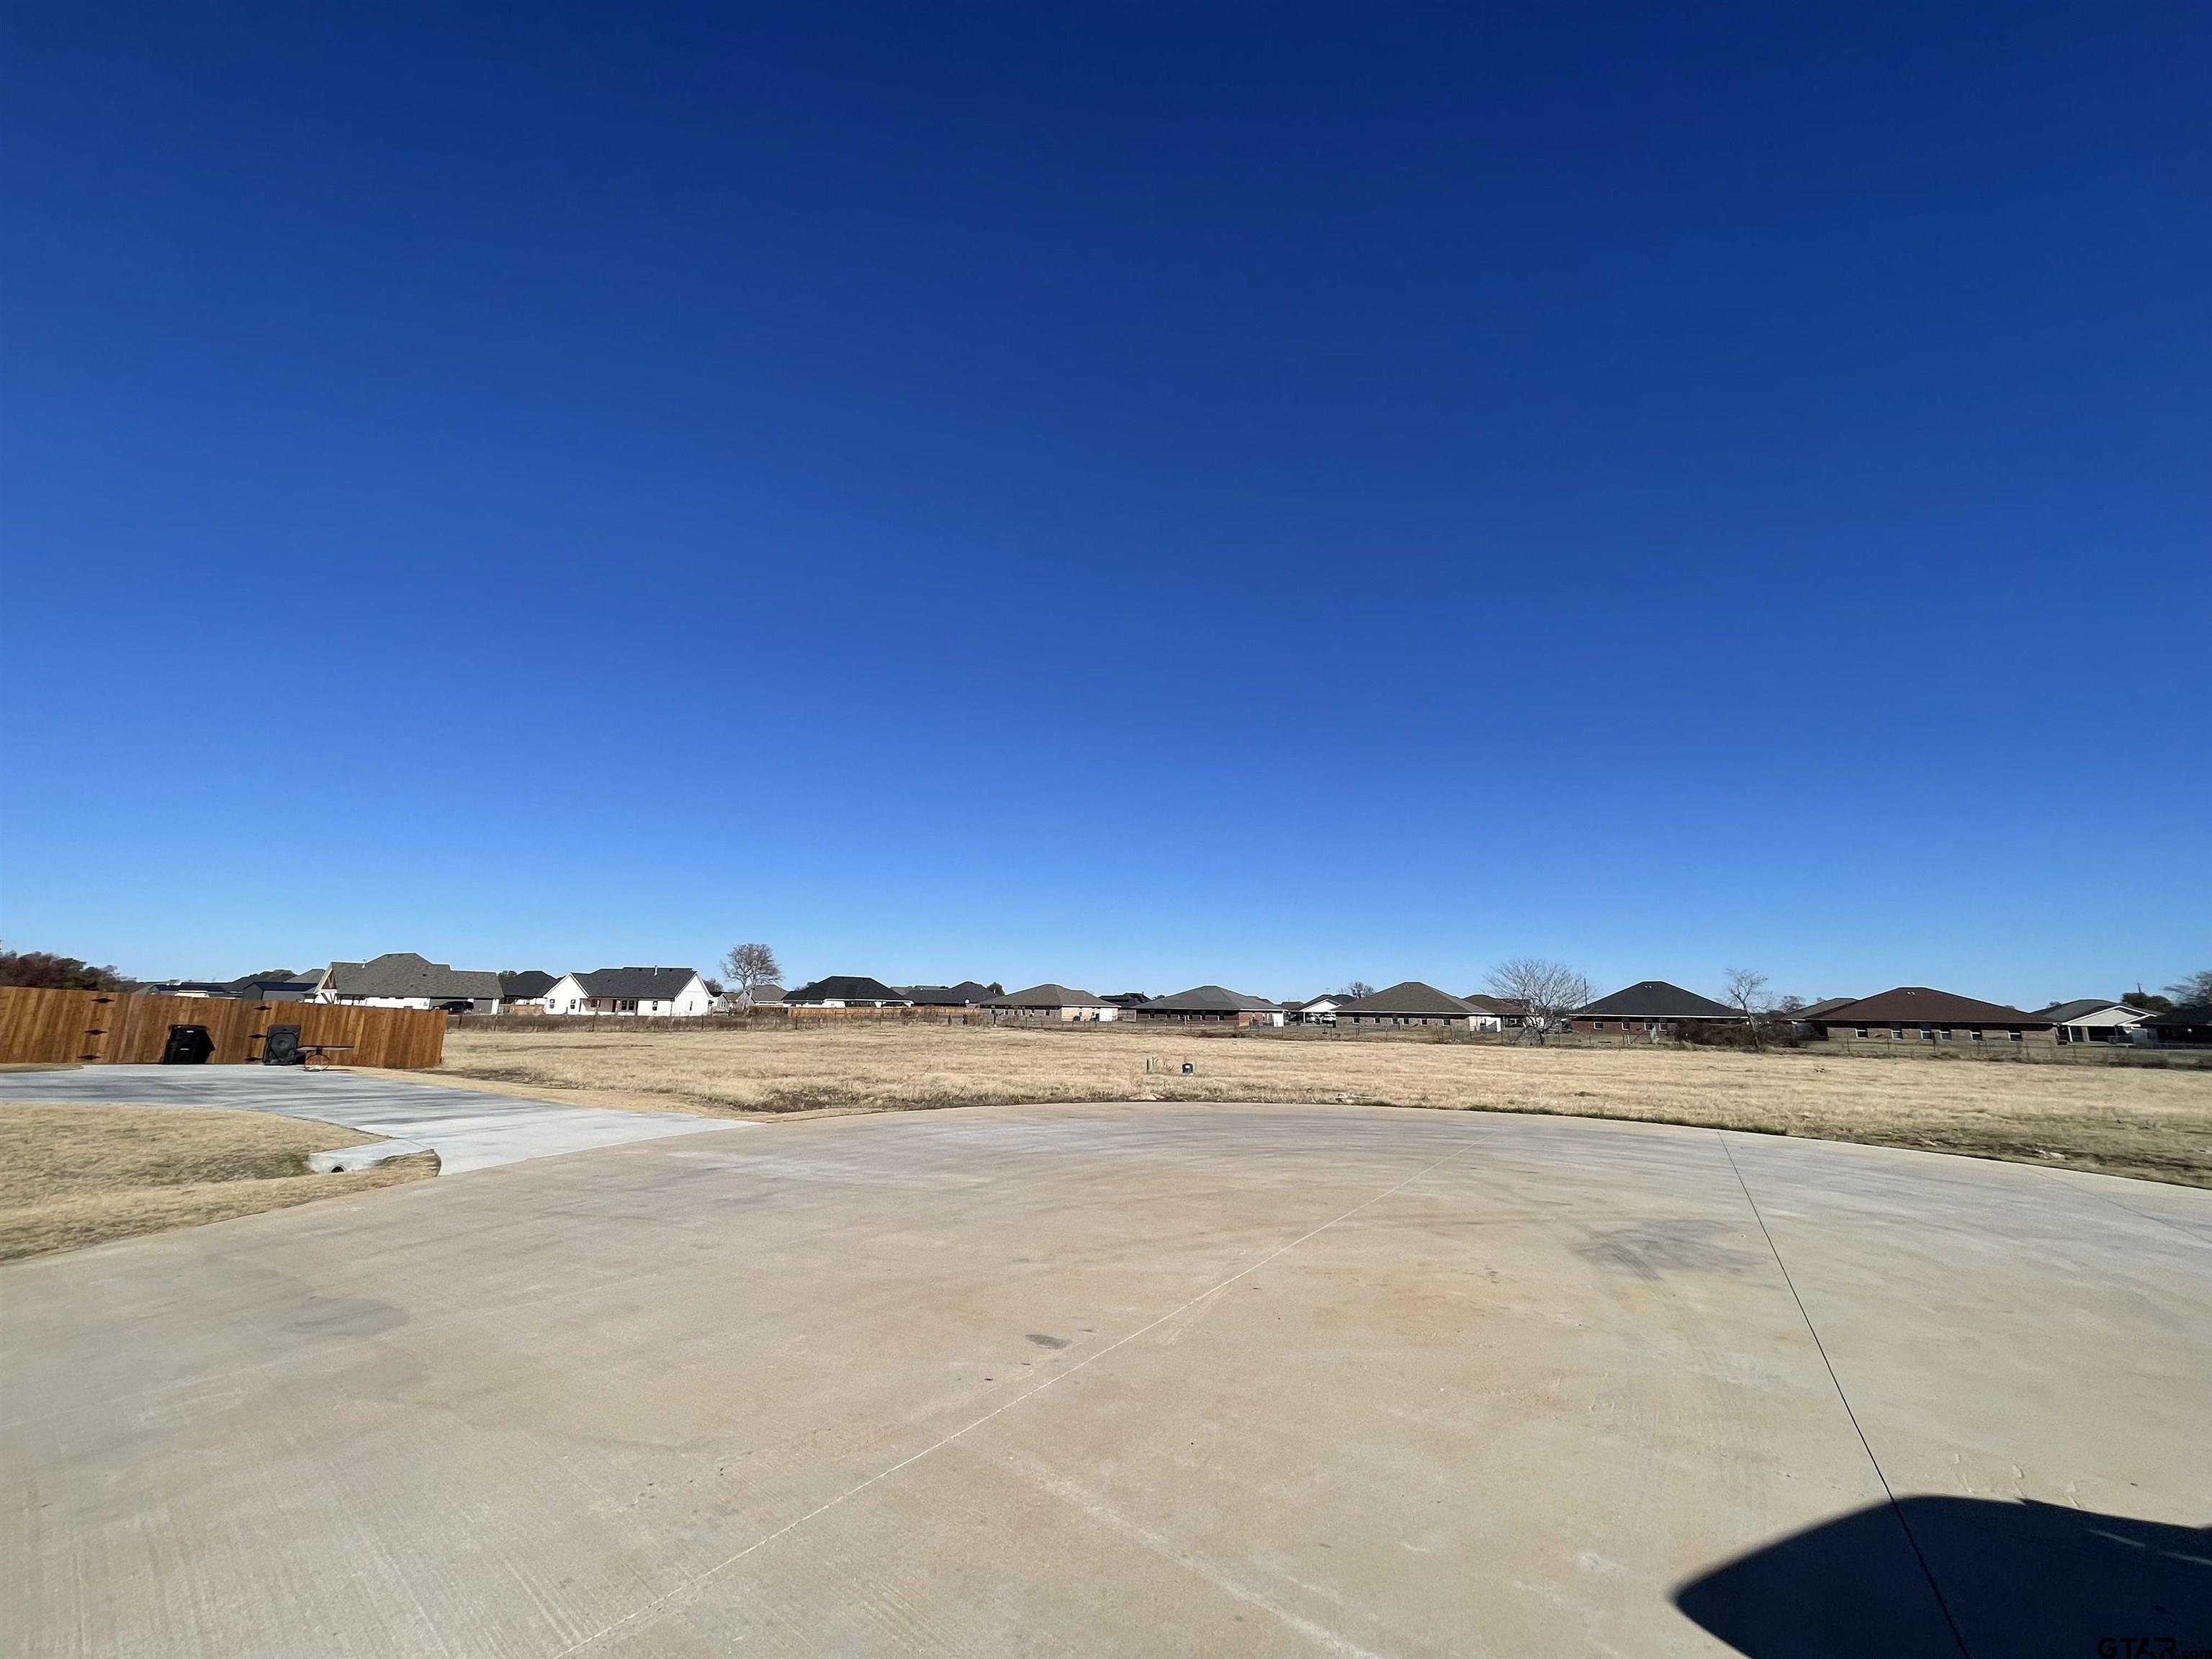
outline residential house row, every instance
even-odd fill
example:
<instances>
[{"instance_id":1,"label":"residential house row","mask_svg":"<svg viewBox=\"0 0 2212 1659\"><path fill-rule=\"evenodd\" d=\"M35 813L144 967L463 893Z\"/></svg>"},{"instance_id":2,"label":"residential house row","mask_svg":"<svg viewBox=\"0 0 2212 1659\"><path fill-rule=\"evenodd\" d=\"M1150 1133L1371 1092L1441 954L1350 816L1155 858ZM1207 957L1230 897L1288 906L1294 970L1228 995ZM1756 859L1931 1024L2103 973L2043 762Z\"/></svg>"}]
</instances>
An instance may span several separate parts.
<instances>
[{"instance_id":1,"label":"residential house row","mask_svg":"<svg viewBox=\"0 0 2212 1659\"><path fill-rule=\"evenodd\" d=\"M568 1017L690 1018L740 1009L859 1009L955 1013L1012 1024L1110 1023L1237 1028L1323 1025L1347 1030L1427 1029L1509 1034L1524 1030L1532 1017L1525 1004L1481 992L1455 995L1417 981L1356 996L1336 993L1286 1004L1209 984L1156 997L1136 990L1104 994L1051 982L1008 993L971 979L951 985L891 985L869 976L830 975L787 992L775 985L720 992L691 967L614 967L571 972L461 970L410 952L394 952L285 979L263 975L228 981L171 981L149 988L170 994ZM2029 1011L1927 987L1898 987L1867 998L1829 998L1784 1015L1798 1037L1855 1051L1897 1052L1901 1044L1966 1051L2095 1044L2212 1045L2212 1005L2154 1013L2114 999L2083 997ZM1742 1011L1663 981L1647 979L1560 1016L1560 1026L1586 1041L1648 1042L1745 1022Z\"/></svg>"}]
</instances>

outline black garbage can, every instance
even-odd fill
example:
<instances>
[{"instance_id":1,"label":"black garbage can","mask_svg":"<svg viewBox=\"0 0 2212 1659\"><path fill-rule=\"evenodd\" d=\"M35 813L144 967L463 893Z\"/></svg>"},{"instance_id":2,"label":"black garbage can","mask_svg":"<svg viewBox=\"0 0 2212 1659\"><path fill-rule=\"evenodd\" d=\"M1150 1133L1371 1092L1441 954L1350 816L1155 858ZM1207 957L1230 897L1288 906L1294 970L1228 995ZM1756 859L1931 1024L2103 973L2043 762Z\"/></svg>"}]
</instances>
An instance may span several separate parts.
<instances>
[{"instance_id":1,"label":"black garbage can","mask_svg":"<svg viewBox=\"0 0 2212 1659\"><path fill-rule=\"evenodd\" d=\"M301 1027L295 1024L277 1024L269 1027L264 1036L262 1063L267 1066L295 1066L304 1063L301 1050Z\"/></svg>"},{"instance_id":2,"label":"black garbage can","mask_svg":"<svg viewBox=\"0 0 2212 1659\"><path fill-rule=\"evenodd\" d=\"M207 1063L215 1046L206 1027L201 1024L178 1024L171 1025L160 1063L166 1065L199 1065Z\"/></svg>"}]
</instances>

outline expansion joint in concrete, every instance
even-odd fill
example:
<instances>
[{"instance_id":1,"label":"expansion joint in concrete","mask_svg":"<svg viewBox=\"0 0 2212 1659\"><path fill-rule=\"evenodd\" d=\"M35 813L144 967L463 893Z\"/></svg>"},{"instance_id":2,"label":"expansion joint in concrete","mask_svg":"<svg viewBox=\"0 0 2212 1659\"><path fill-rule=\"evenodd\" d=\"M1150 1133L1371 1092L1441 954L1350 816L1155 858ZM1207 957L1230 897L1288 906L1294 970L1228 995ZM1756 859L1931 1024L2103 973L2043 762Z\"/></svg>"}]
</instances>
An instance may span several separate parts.
<instances>
[{"instance_id":1,"label":"expansion joint in concrete","mask_svg":"<svg viewBox=\"0 0 2212 1659\"><path fill-rule=\"evenodd\" d=\"M1733 1153L1725 1131L1715 1132L1735 1177L1826 1370L1853 1430L1881 1487L1893 1517L1924 1577L1962 1659L1972 1659L1935 1575L1853 1407L1832 1361Z\"/></svg>"}]
</instances>

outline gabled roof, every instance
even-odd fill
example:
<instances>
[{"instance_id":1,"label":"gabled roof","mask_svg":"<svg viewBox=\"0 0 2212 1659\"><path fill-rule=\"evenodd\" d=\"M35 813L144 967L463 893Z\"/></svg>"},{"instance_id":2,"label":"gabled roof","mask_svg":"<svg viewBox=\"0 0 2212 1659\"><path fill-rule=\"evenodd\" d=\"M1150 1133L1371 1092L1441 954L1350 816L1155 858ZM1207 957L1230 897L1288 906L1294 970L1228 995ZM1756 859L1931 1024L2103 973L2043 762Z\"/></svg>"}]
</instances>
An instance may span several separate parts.
<instances>
[{"instance_id":1,"label":"gabled roof","mask_svg":"<svg viewBox=\"0 0 2212 1659\"><path fill-rule=\"evenodd\" d=\"M1833 997L1821 1000L1796 1011L1789 1017L1798 1020L1817 1020L1837 1009L1845 1006L1857 1000L1850 997Z\"/></svg>"},{"instance_id":2,"label":"gabled roof","mask_svg":"<svg viewBox=\"0 0 2212 1659\"><path fill-rule=\"evenodd\" d=\"M1285 1003L1284 1006L1285 1012L1305 1012L1318 1008L1332 1012L1347 1000L1337 993L1326 993L1305 1000Z\"/></svg>"},{"instance_id":3,"label":"gabled roof","mask_svg":"<svg viewBox=\"0 0 2212 1659\"><path fill-rule=\"evenodd\" d=\"M2045 1025L2054 1023L2050 1018L2004 1005L1993 1004L1929 988L1899 987L1831 1010L1819 1018L1830 1024L1984 1024Z\"/></svg>"},{"instance_id":4,"label":"gabled roof","mask_svg":"<svg viewBox=\"0 0 2212 1659\"><path fill-rule=\"evenodd\" d=\"M989 1007L1021 1008L1095 1008L1110 1006L1104 1000L1088 992L1053 983L1046 983L992 999L983 1005Z\"/></svg>"},{"instance_id":5,"label":"gabled roof","mask_svg":"<svg viewBox=\"0 0 2212 1659\"><path fill-rule=\"evenodd\" d=\"M1574 1011L1577 1017L1659 1019L1691 1018L1741 1018L1741 1012L1665 981L1643 981Z\"/></svg>"},{"instance_id":6,"label":"gabled roof","mask_svg":"<svg viewBox=\"0 0 2212 1659\"><path fill-rule=\"evenodd\" d=\"M498 974L489 971L457 970L446 964L432 963L415 952L388 953L363 963L333 962L320 979L321 986L342 996L463 1000L496 999L502 995Z\"/></svg>"},{"instance_id":7,"label":"gabled roof","mask_svg":"<svg viewBox=\"0 0 2212 1659\"><path fill-rule=\"evenodd\" d=\"M1420 981L1404 981L1366 996L1340 1003L1336 1010L1339 1014L1413 1015L1466 1017L1475 1012L1467 1002Z\"/></svg>"},{"instance_id":8,"label":"gabled roof","mask_svg":"<svg viewBox=\"0 0 2212 1659\"><path fill-rule=\"evenodd\" d=\"M596 999L674 1000L697 976L694 969L631 966L579 972L572 975L588 997Z\"/></svg>"},{"instance_id":9,"label":"gabled roof","mask_svg":"<svg viewBox=\"0 0 2212 1659\"><path fill-rule=\"evenodd\" d=\"M542 970L509 970L499 974L502 998L510 1000L525 1000L540 998L557 982L555 976Z\"/></svg>"},{"instance_id":10,"label":"gabled roof","mask_svg":"<svg viewBox=\"0 0 2212 1659\"><path fill-rule=\"evenodd\" d=\"M1109 1005L1127 1008L1139 1006L1150 1000L1149 994L1136 990L1114 994L1105 994L1101 1000Z\"/></svg>"},{"instance_id":11,"label":"gabled roof","mask_svg":"<svg viewBox=\"0 0 2212 1659\"><path fill-rule=\"evenodd\" d=\"M787 994L784 1000L787 1004L807 1004L854 1001L899 1003L905 1000L896 989L877 980L865 976L827 976Z\"/></svg>"},{"instance_id":12,"label":"gabled roof","mask_svg":"<svg viewBox=\"0 0 2212 1659\"><path fill-rule=\"evenodd\" d=\"M1267 1000L1237 994L1218 986L1207 985L1158 998L1139 1006L1146 1011L1218 1012L1278 1011L1280 1006Z\"/></svg>"},{"instance_id":13,"label":"gabled roof","mask_svg":"<svg viewBox=\"0 0 2212 1659\"><path fill-rule=\"evenodd\" d=\"M2063 1024L2080 1019L2090 1014L2116 1010L2131 1017L2131 1023L2138 1023L2149 1017L2148 1012L2123 1004L2116 1000L2099 999L2081 999L2050 1006L2036 1012L2038 1019L2047 1019L2055 1024Z\"/></svg>"},{"instance_id":14,"label":"gabled roof","mask_svg":"<svg viewBox=\"0 0 2212 1659\"><path fill-rule=\"evenodd\" d=\"M723 994L726 1000L740 1000L748 1001L751 1006L765 1006L782 1003L786 994L782 988L771 984L756 985L749 994L733 986L727 988Z\"/></svg>"},{"instance_id":15,"label":"gabled roof","mask_svg":"<svg viewBox=\"0 0 2212 1659\"><path fill-rule=\"evenodd\" d=\"M950 986L920 985L895 988L898 994L916 1005L927 1006L969 1006L981 1005L994 995L988 987L971 980Z\"/></svg>"},{"instance_id":16,"label":"gabled roof","mask_svg":"<svg viewBox=\"0 0 2212 1659\"><path fill-rule=\"evenodd\" d=\"M1525 1016L1528 1011L1525 1000L1484 994L1468 994L1459 999L1478 1012L1504 1017Z\"/></svg>"}]
</instances>

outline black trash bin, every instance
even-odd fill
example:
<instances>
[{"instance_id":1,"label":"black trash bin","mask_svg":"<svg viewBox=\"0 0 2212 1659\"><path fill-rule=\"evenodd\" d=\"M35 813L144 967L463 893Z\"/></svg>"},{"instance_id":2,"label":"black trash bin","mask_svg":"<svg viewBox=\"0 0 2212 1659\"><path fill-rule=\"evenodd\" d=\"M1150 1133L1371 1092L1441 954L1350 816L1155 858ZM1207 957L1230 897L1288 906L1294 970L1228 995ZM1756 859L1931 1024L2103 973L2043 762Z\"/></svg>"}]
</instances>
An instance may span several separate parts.
<instances>
[{"instance_id":1,"label":"black trash bin","mask_svg":"<svg viewBox=\"0 0 2212 1659\"><path fill-rule=\"evenodd\" d=\"M199 1024L178 1024L171 1025L160 1063L166 1065L198 1065L207 1063L215 1046L206 1026Z\"/></svg>"},{"instance_id":2,"label":"black trash bin","mask_svg":"<svg viewBox=\"0 0 2212 1659\"><path fill-rule=\"evenodd\" d=\"M269 1027L264 1036L262 1063L267 1066L295 1066L303 1064L301 1045L301 1027L295 1024L277 1024Z\"/></svg>"}]
</instances>

